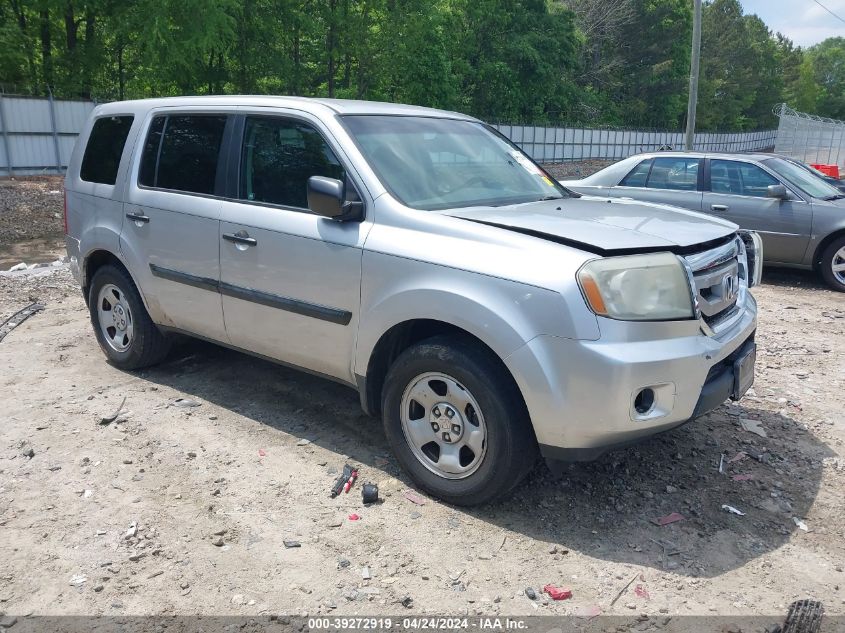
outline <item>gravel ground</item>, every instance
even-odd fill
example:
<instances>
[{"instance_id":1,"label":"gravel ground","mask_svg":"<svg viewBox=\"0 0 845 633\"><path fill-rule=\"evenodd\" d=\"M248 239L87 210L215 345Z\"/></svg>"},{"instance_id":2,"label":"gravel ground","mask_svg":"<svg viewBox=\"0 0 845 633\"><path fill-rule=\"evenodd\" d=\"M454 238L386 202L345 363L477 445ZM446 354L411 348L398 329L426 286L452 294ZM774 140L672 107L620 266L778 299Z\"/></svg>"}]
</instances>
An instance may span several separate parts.
<instances>
[{"instance_id":1,"label":"gravel ground","mask_svg":"<svg viewBox=\"0 0 845 633\"><path fill-rule=\"evenodd\" d=\"M62 188L63 178L59 176L45 176L26 179L0 179L0 247L18 243L22 241L57 236L63 232L63 201Z\"/></svg>"},{"instance_id":2,"label":"gravel ground","mask_svg":"<svg viewBox=\"0 0 845 633\"><path fill-rule=\"evenodd\" d=\"M772 272L755 292L761 308L757 382L749 396L670 433L587 464L572 465L558 481L540 464L510 500L466 511L427 498L418 506L403 495L411 486L390 454L378 422L361 414L355 393L347 388L205 343L182 341L162 366L128 374L107 365L95 342L84 304L66 267L0 275L0 321L36 298L47 306L2 340L4 406L0 435L0 611L9 614L444 614L616 614L642 630L642 612L656 624L681 614L783 615L791 601L808 597L823 601L828 614L845 614L845 510L842 503L845 468L845 297L823 289L810 274ZM327 491L345 461L361 465L361 482L379 482L383 504L367 507L360 504L360 486L332 501ZM554 603L540 589L548 583L572 589L572 599ZM675 511L685 518L661 528L651 522ZM766 438L742 429L743 420L760 422ZM124 410L113 423L99 424L125 400ZM724 503L742 511L742 516L721 509ZM535 601L524 595L528 586L538 592ZM298 540L300 547L285 548L284 540Z\"/></svg>"}]
</instances>

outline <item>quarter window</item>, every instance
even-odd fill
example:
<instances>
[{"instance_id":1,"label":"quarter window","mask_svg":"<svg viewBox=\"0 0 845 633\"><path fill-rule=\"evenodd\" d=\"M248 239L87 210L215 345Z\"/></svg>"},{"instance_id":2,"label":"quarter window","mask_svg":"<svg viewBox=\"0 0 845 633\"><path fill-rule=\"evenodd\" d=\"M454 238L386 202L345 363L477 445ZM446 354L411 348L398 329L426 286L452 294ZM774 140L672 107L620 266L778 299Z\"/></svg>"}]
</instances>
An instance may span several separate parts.
<instances>
[{"instance_id":1,"label":"quarter window","mask_svg":"<svg viewBox=\"0 0 845 633\"><path fill-rule=\"evenodd\" d=\"M768 193L768 186L780 184L778 180L759 167L750 163L722 160L710 160L711 191L717 193L750 196L755 197L766 197Z\"/></svg>"},{"instance_id":2,"label":"quarter window","mask_svg":"<svg viewBox=\"0 0 845 633\"><path fill-rule=\"evenodd\" d=\"M220 150L227 118L225 115L175 115L158 117L153 120L144 146L139 174L139 183L143 185L172 190L204 194L213 194Z\"/></svg>"},{"instance_id":3,"label":"quarter window","mask_svg":"<svg viewBox=\"0 0 845 633\"><path fill-rule=\"evenodd\" d=\"M691 191L696 190L699 159L665 157L667 158L655 158L648 179L646 186L650 188Z\"/></svg>"},{"instance_id":4,"label":"quarter window","mask_svg":"<svg viewBox=\"0 0 845 633\"><path fill-rule=\"evenodd\" d=\"M345 180L345 172L332 150L317 130L305 123L281 118L257 117L248 117L246 121L241 161L240 194L241 199L307 209L307 181L312 176L322 176Z\"/></svg>"},{"instance_id":5,"label":"quarter window","mask_svg":"<svg viewBox=\"0 0 845 633\"><path fill-rule=\"evenodd\" d=\"M650 170L652 161L650 158L641 162L624 178L620 184L621 186L638 187L644 187Z\"/></svg>"},{"instance_id":6,"label":"quarter window","mask_svg":"<svg viewBox=\"0 0 845 633\"><path fill-rule=\"evenodd\" d=\"M122 154L134 117L130 116L100 117L94 124L84 154L80 171L80 178L85 181L111 185L115 184Z\"/></svg>"}]
</instances>

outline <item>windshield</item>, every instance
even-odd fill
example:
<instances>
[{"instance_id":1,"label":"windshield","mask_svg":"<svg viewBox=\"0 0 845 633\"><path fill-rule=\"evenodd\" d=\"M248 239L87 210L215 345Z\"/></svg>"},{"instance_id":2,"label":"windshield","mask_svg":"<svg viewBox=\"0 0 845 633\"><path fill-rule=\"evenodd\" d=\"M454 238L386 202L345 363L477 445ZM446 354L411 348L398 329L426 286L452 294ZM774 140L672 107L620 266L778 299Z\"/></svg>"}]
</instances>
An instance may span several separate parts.
<instances>
[{"instance_id":1,"label":"windshield","mask_svg":"<svg viewBox=\"0 0 845 633\"><path fill-rule=\"evenodd\" d=\"M474 206L496 206L567 197L568 192L515 146L480 123L470 121L425 117L356 115L342 117L347 129L386 188L405 205L416 209L429 210Z\"/></svg>"},{"instance_id":2,"label":"windshield","mask_svg":"<svg viewBox=\"0 0 845 633\"><path fill-rule=\"evenodd\" d=\"M842 195L840 191L823 180L805 169L788 161L778 158L774 158L763 161L765 165L774 171L779 175L811 196L816 198L827 199L835 199Z\"/></svg>"}]
</instances>

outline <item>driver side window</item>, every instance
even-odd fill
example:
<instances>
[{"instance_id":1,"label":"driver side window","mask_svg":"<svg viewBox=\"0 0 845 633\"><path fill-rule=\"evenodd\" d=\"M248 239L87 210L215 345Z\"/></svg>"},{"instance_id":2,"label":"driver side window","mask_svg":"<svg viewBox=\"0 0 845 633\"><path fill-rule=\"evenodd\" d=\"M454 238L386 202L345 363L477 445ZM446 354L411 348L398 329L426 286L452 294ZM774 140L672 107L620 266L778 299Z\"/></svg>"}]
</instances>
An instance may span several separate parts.
<instances>
[{"instance_id":1,"label":"driver side window","mask_svg":"<svg viewBox=\"0 0 845 633\"><path fill-rule=\"evenodd\" d=\"M305 122L275 117L247 117L241 158L240 179L240 199L307 209L307 181L312 176L324 176L345 181L345 172L334 153L317 130Z\"/></svg>"},{"instance_id":2,"label":"driver side window","mask_svg":"<svg viewBox=\"0 0 845 633\"><path fill-rule=\"evenodd\" d=\"M756 165L743 162L713 159L710 168L711 191L717 193L748 196L753 197L766 197L768 193L768 186L780 184L778 180Z\"/></svg>"}]
</instances>

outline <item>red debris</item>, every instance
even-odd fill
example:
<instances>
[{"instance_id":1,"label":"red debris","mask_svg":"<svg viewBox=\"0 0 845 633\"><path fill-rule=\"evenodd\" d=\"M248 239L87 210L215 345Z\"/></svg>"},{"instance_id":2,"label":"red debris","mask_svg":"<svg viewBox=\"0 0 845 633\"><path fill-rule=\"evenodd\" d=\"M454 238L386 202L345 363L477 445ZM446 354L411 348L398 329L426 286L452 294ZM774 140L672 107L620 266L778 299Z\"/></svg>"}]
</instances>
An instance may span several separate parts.
<instances>
[{"instance_id":1,"label":"red debris","mask_svg":"<svg viewBox=\"0 0 845 633\"><path fill-rule=\"evenodd\" d=\"M356 521L360 519L361 517L358 515L354 513L353 513L349 515L348 518L351 521Z\"/></svg>"},{"instance_id":2,"label":"red debris","mask_svg":"<svg viewBox=\"0 0 845 633\"><path fill-rule=\"evenodd\" d=\"M259 456L262 457L266 456L266 453L264 449L259 449L258 452Z\"/></svg>"},{"instance_id":3,"label":"red debris","mask_svg":"<svg viewBox=\"0 0 845 633\"><path fill-rule=\"evenodd\" d=\"M569 589L564 589L556 587L550 584L548 584L543 587L543 592L548 594L553 600L564 600L568 599L572 597L572 591Z\"/></svg>"},{"instance_id":4,"label":"red debris","mask_svg":"<svg viewBox=\"0 0 845 633\"><path fill-rule=\"evenodd\" d=\"M638 597L643 598L647 600L651 598L648 591L644 586L637 584L634 591Z\"/></svg>"},{"instance_id":5,"label":"red debris","mask_svg":"<svg viewBox=\"0 0 845 633\"><path fill-rule=\"evenodd\" d=\"M423 505L426 503L425 499L411 490L406 490L403 494L406 499L417 505Z\"/></svg>"},{"instance_id":6,"label":"red debris","mask_svg":"<svg viewBox=\"0 0 845 633\"><path fill-rule=\"evenodd\" d=\"M659 526L663 526L680 521L684 520L685 516L684 518L680 513L674 512L666 516L655 518L650 521Z\"/></svg>"},{"instance_id":7,"label":"red debris","mask_svg":"<svg viewBox=\"0 0 845 633\"><path fill-rule=\"evenodd\" d=\"M746 481L754 479L754 476L751 474L736 474L738 475L734 475L730 478L734 481Z\"/></svg>"}]
</instances>

